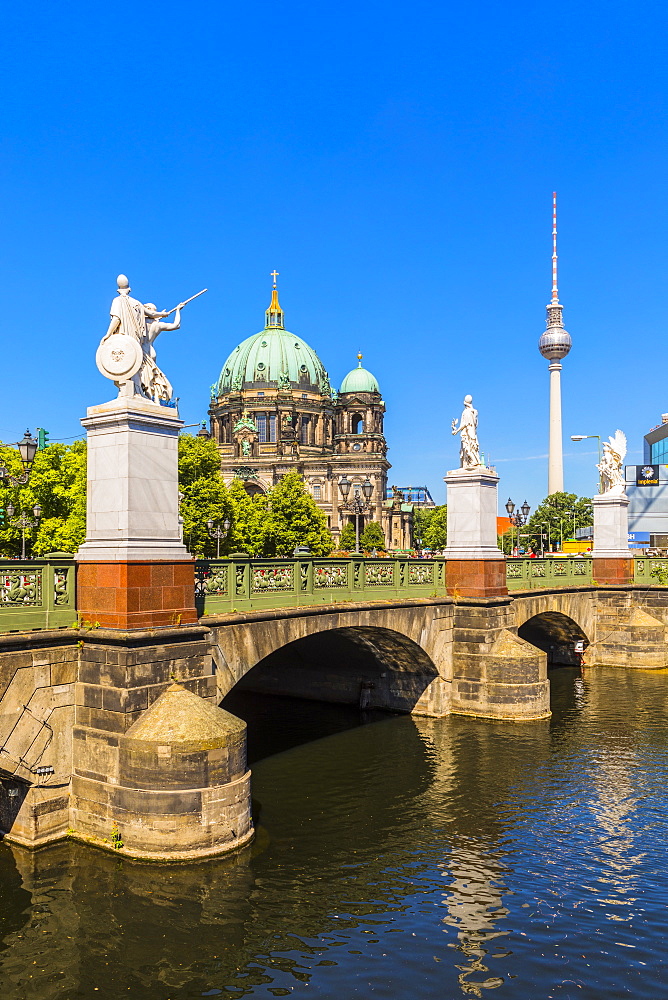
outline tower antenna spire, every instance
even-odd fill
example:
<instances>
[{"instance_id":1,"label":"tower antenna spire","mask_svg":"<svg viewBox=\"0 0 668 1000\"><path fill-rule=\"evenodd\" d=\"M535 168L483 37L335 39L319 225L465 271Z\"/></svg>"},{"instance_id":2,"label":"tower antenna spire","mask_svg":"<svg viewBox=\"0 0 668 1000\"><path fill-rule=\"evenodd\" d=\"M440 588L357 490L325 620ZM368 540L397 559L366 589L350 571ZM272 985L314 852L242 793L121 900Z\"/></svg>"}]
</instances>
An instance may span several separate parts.
<instances>
[{"instance_id":1,"label":"tower antenna spire","mask_svg":"<svg viewBox=\"0 0 668 1000\"><path fill-rule=\"evenodd\" d=\"M557 193L553 191L553 214L552 237L552 304L558 304L557 268Z\"/></svg>"}]
</instances>

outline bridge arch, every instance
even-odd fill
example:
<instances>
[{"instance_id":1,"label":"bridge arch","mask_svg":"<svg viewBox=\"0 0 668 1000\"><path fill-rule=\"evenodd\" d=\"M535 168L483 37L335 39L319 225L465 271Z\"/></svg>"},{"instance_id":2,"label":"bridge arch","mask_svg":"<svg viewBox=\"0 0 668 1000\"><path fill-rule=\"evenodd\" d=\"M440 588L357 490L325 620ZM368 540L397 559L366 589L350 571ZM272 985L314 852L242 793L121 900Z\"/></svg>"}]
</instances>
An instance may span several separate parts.
<instances>
[{"instance_id":1,"label":"bridge arch","mask_svg":"<svg viewBox=\"0 0 668 1000\"><path fill-rule=\"evenodd\" d=\"M584 630L573 618L562 612L549 610L535 614L518 627L518 636L547 653L547 666L568 665L573 666L581 664L581 655L586 649L590 641ZM576 643L582 644L581 652L576 652Z\"/></svg>"},{"instance_id":2,"label":"bridge arch","mask_svg":"<svg viewBox=\"0 0 668 1000\"><path fill-rule=\"evenodd\" d=\"M265 653L246 661L245 668L234 684L227 684L227 691L219 684L221 696L233 689L303 698L321 701L406 712L420 711L420 702L433 697L442 681L434 661L417 640L386 625L356 624L338 624L323 629L322 625L286 642L287 637L274 634L274 642L258 644L257 652Z\"/></svg>"}]
</instances>

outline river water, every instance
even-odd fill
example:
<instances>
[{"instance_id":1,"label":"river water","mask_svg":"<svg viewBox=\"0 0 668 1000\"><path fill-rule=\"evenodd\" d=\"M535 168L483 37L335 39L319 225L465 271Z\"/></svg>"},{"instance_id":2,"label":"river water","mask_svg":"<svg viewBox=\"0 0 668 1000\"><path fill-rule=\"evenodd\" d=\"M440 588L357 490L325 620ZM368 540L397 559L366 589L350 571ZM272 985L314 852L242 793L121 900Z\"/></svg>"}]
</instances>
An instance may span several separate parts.
<instances>
[{"instance_id":1,"label":"river water","mask_svg":"<svg viewBox=\"0 0 668 1000\"><path fill-rule=\"evenodd\" d=\"M506 724L456 717L439 720L384 716L360 722L359 713L338 707L265 699L239 701L238 710L250 716L254 784L259 823L255 845L234 858L186 866L141 865L68 842L34 854L0 845L0 996L3 1000L143 997L147 1000L180 1000L203 997L393 998L446 1000L467 996L518 1000L668 997L666 844L668 837L668 678L663 672L596 669L584 674L564 667L551 673L553 717L542 723Z\"/></svg>"}]
</instances>

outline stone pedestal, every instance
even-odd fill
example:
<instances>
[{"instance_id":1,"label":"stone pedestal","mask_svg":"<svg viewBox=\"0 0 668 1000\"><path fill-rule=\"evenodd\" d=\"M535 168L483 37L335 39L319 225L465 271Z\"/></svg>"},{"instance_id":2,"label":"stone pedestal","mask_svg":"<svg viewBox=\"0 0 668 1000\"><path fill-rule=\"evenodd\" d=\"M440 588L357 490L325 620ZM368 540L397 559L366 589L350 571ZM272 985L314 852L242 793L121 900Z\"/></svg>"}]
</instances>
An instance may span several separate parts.
<instances>
[{"instance_id":1,"label":"stone pedestal","mask_svg":"<svg viewBox=\"0 0 668 1000\"><path fill-rule=\"evenodd\" d=\"M593 498L594 530L593 565L593 574L595 582L605 584L621 584L633 582L633 560L631 551L628 546L628 513L629 499L625 493L613 495L604 493Z\"/></svg>"},{"instance_id":2,"label":"stone pedestal","mask_svg":"<svg viewBox=\"0 0 668 1000\"><path fill-rule=\"evenodd\" d=\"M183 425L176 411L138 396L118 399L89 408L82 424L87 429L88 445L87 537L78 552L78 609L82 618L106 627L119 629L161 627L197 621L194 603L194 560L180 539L178 503L178 432Z\"/></svg>"},{"instance_id":3,"label":"stone pedestal","mask_svg":"<svg viewBox=\"0 0 668 1000\"><path fill-rule=\"evenodd\" d=\"M507 594L505 559L497 544L497 493L498 475L483 467L472 470L459 469L448 472L446 476L448 513L446 560L446 586L448 594L473 597L493 597Z\"/></svg>"}]
</instances>

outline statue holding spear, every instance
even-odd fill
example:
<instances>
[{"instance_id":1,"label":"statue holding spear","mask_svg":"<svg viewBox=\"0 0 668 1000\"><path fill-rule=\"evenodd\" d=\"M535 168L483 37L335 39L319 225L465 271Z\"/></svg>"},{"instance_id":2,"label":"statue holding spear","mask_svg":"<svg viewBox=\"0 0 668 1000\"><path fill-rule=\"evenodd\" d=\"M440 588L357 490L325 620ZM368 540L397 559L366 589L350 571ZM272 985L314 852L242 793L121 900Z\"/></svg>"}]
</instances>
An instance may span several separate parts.
<instances>
[{"instance_id":1,"label":"statue holding spear","mask_svg":"<svg viewBox=\"0 0 668 1000\"><path fill-rule=\"evenodd\" d=\"M158 311L154 303L143 304L129 294L131 290L126 275L119 275L117 280L118 294L112 302L110 310L111 319L108 329L99 346L96 359L99 370L107 377L114 380L121 396L141 395L158 403L171 401L173 391L170 382L157 365L154 343L160 332L180 329L181 309L208 289L203 290L168 311ZM169 324L161 321L174 312L174 321Z\"/></svg>"}]
</instances>

